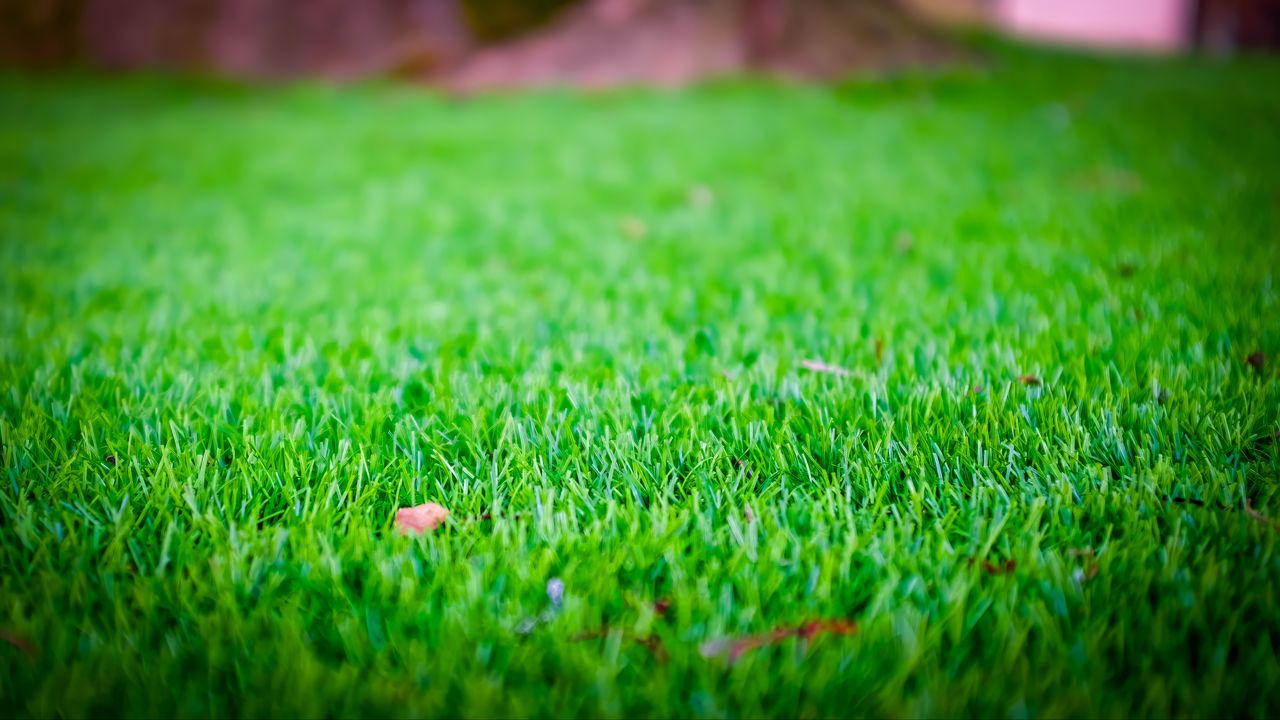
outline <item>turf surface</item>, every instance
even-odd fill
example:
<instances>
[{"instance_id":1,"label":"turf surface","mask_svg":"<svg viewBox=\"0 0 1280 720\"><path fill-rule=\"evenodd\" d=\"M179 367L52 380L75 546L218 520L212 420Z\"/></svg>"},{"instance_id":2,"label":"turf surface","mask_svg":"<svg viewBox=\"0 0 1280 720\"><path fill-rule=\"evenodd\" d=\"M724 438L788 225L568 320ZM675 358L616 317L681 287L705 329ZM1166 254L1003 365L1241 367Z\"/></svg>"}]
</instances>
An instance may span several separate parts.
<instances>
[{"instance_id":1,"label":"turf surface","mask_svg":"<svg viewBox=\"0 0 1280 720\"><path fill-rule=\"evenodd\" d=\"M394 86L247 88L158 78L0 77L0 538L0 707L7 716L446 716L1269 715L1280 709L1278 417L1280 197L1280 64L1272 62L1102 61L1001 49L991 68L806 89L729 82L679 93L541 94L457 102ZM784 638L728 660L703 656L716 642L821 620L855 620L859 631ZM449 523L420 539L396 534L395 509L429 500L451 509ZM547 596L553 578L564 584L558 607Z\"/></svg>"}]
</instances>

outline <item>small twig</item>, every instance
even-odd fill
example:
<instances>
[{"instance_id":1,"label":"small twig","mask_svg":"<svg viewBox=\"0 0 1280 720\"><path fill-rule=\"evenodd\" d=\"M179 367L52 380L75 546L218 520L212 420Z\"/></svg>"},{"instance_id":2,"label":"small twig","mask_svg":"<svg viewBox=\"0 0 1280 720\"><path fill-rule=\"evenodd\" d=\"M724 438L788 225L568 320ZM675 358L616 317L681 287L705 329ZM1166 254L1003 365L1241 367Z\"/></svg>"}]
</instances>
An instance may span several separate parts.
<instances>
[{"instance_id":1,"label":"small twig","mask_svg":"<svg viewBox=\"0 0 1280 720\"><path fill-rule=\"evenodd\" d=\"M722 657L732 664L747 652L757 648L777 643L788 638L795 637L807 640L824 633L843 635L853 635L857 633L858 627L856 621L841 619L834 620L813 620L798 626L780 628L764 633L737 638L720 638L703 643L699 649L704 658Z\"/></svg>"}]
</instances>

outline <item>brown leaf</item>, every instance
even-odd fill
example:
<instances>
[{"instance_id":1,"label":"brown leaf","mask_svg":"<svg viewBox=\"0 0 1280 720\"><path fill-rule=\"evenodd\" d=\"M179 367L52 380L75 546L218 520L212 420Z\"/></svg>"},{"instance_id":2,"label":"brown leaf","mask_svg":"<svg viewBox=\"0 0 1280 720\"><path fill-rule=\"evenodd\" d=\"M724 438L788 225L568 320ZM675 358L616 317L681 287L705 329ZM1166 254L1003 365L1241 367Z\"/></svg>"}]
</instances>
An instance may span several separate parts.
<instances>
[{"instance_id":1,"label":"brown leaf","mask_svg":"<svg viewBox=\"0 0 1280 720\"><path fill-rule=\"evenodd\" d=\"M448 510L439 504L429 502L421 505L399 509L396 514L395 523L402 534L421 534L435 529L446 520L449 514Z\"/></svg>"},{"instance_id":2,"label":"brown leaf","mask_svg":"<svg viewBox=\"0 0 1280 720\"><path fill-rule=\"evenodd\" d=\"M875 360L877 365L881 365L882 361L884 348L883 340L879 337L874 338L874 344Z\"/></svg>"},{"instance_id":3,"label":"brown leaf","mask_svg":"<svg viewBox=\"0 0 1280 720\"><path fill-rule=\"evenodd\" d=\"M1010 559L1001 564L994 564L985 560L981 563L983 571L990 575L1003 575L1011 572L1016 568L1016 564L1014 560Z\"/></svg>"},{"instance_id":4,"label":"brown leaf","mask_svg":"<svg viewBox=\"0 0 1280 720\"><path fill-rule=\"evenodd\" d=\"M646 648L658 662L666 662L669 657L660 637L653 635L642 636L624 631L621 634L623 639L635 642ZM607 625L597 629L585 631L571 637L572 641L577 642L595 639L603 639L608 637L610 629Z\"/></svg>"},{"instance_id":5,"label":"brown leaf","mask_svg":"<svg viewBox=\"0 0 1280 720\"><path fill-rule=\"evenodd\" d=\"M669 655L659 636L655 635L647 636L632 636L631 639L645 647L654 657L659 663L664 663L669 659Z\"/></svg>"},{"instance_id":6,"label":"brown leaf","mask_svg":"<svg viewBox=\"0 0 1280 720\"><path fill-rule=\"evenodd\" d=\"M647 227L643 221L634 217L625 217L620 222L620 228L625 235L632 239L641 239L647 235Z\"/></svg>"},{"instance_id":7,"label":"brown leaf","mask_svg":"<svg viewBox=\"0 0 1280 720\"><path fill-rule=\"evenodd\" d=\"M1109 166L1101 166L1093 168L1074 177L1073 184L1084 189L1129 194L1140 191L1144 184L1142 178L1132 171L1121 167Z\"/></svg>"},{"instance_id":8,"label":"brown leaf","mask_svg":"<svg viewBox=\"0 0 1280 720\"><path fill-rule=\"evenodd\" d=\"M9 630L0 630L0 639L17 649L29 658L33 659L38 656L38 652L30 640Z\"/></svg>"},{"instance_id":9,"label":"brown leaf","mask_svg":"<svg viewBox=\"0 0 1280 720\"><path fill-rule=\"evenodd\" d=\"M670 598L663 597L653 603L653 612L659 617L665 617L671 609L672 602L671 602Z\"/></svg>"},{"instance_id":10,"label":"brown leaf","mask_svg":"<svg viewBox=\"0 0 1280 720\"><path fill-rule=\"evenodd\" d=\"M1067 555L1071 557L1095 558L1095 551L1090 547L1083 547L1081 548L1071 548L1067 550Z\"/></svg>"},{"instance_id":11,"label":"brown leaf","mask_svg":"<svg viewBox=\"0 0 1280 720\"><path fill-rule=\"evenodd\" d=\"M1269 518L1253 508L1251 500L1247 499L1245 505L1245 511L1248 516L1257 521L1274 529L1278 528L1277 524Z\"/></svg>"},{"instance_id":12,"label":"brown leaf","mask_svg":"<svg viewBox=\"0 0 1280 720\"><path fill-rule=\"evenodd\" d=\"M1136 265L1125 262L1120 264L1117 268L1118 273L1121 277L1126 278L1132 277L1136 271Z\"/></svg>"},{"instance_id":13,"label":"brown leaf","mask_svg":"<svg viewBox=\"0 0 1280 720\"><path fill-rule=\"evenodd\" d=\"M1031 374L1023 374L1018 377L1019 382L1027 386L1036 387L1040 386L1042 382L1040 378Z\"/></svg>"},{"instance_id":14,"label":"brown leaf","mask_svg":"<svg viewBox=\"0 0 1280 720\"><path fill-rule=\"evenodd\" d=\"M801 366L806 369L815 372L833 374L843 376L852 375L849 370L836 366L826 364L820 361L814 360L805 360L801 362Z\"/></svg>"},{"instance_id":15,"label":"brown leaf","mask_svg":"<svg viewBox=\"0 0 1280 720\"><path fill-rule=\"evenodd\" d=\"M786 627L763 633L736 638L721 638L704 642L699 649L701 654L707 658L719 657L732 664L747 652L757 648L777 643L792 637L797 637L808 640L825 633L840 635L854 635L857 631L857 623L851 620L836 619L834 620L814 620L795 627Z\"/></svg>"},{"instance_id":16,"label":"brown leaf","mask_svg":"<svg viewBox=\"0 0 1280 720\"><path fill-rule=\"evenodd\" d=\"M113 466L117 464L117 459L115 455L111 454L105 456L104 461L107 465Z\"/></svg>"},{"instance_id":17,"label":"brown leaf","mask_svg":"<svg viewBox=\"0 0 1280 720\"><path fill-rule=\"evenodd\" d=\"M755 520L754 514L749 506L744 506L744 519L747 524L752 524Z\"/></svg>"},{"instance_id":18,"label":"brown leaf","mask_svg":"<svg viewBox=\"0 0 1280 720\"><path fill-rule=\"evenodd\" d=\"M1260 351L1255 351L1248 356L1244 362L1256 372L1261 373L1264 368L1266 360L1265 355Z\"/></svg>"}]
</instances>

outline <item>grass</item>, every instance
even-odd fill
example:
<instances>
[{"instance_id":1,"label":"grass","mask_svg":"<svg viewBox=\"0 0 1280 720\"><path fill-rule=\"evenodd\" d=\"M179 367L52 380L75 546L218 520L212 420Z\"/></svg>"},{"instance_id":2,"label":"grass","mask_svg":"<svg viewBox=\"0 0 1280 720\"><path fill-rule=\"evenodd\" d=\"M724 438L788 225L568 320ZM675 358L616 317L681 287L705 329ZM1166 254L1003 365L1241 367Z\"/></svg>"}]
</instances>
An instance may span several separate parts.
<instances>
[{"instance_id":1,"label":"grass","mask_svg":"<svg viewBox=\"0 0 1280 720\"><path fill-rule=\"evenodd\" d=\"M0 77L0 534L0 706L6 716L252 716L1272 716L1280 702L1280 506L1279 327L1280 63L1100 60L1001 49L992 68L807 89L729 82L677 93L537 94L457 102L396 86L250 88L158 78ZM856 620L858 633L784 639L728 662L699 654L701 644L819 620ZM395 509L429 500L451 509L447 525L418 539L394 532ZM545 590L554 577L566 588L557 613ZM807 360L846 370L815 373Z\"/></svg>"}]
</instances>

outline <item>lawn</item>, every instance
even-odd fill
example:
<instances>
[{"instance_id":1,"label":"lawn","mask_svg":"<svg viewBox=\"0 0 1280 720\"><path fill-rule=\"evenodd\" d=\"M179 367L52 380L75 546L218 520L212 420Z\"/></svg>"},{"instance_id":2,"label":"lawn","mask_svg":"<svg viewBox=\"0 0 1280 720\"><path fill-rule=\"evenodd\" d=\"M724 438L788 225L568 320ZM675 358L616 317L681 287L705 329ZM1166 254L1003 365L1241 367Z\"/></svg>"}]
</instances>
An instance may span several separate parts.
<instances>
[{"instance_id":1,"label":"lawn","mask_svg":"<svg viewBox=\"0 0 1280 720\"><path fill-rule=\"evenodd\" d=\"M156 77L0 76L0 707L5 716L1060 716L1270 716L1280 707L1280 172L1280 61L1104 60L997 47L988 67L803 88L734 80L680 92L544 93L456 100L397 85L255 87ZM450 509L446 524L417 538L396 532L396 509L428 502Z\"/></svg>"}]
</instances>

